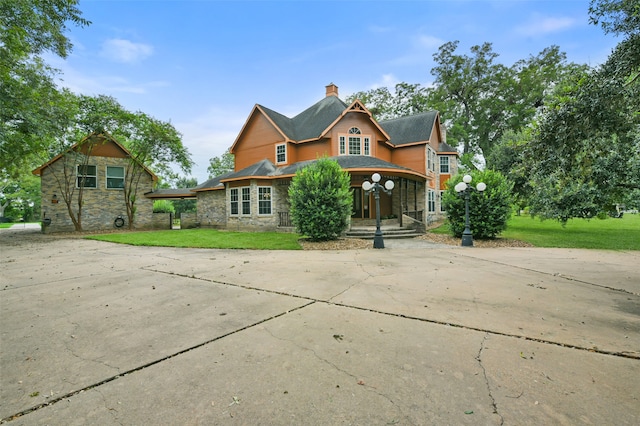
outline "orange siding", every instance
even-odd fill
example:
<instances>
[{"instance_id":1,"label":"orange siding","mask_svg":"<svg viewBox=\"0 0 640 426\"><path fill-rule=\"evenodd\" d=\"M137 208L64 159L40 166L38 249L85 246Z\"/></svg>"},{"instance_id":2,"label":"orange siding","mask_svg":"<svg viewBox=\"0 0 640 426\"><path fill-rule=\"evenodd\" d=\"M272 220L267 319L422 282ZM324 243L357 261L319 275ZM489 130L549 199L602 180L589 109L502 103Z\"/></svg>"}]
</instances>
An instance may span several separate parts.
<instances>
[{"instance_id":1,"label":"orange siding","mask_svg":"<svg viewBox=\"0 0 640 426\"><path fill-rule=\"evenodd\" d=\"M325 139L317 142L308 142L296 145L292 144L289 152L294 154L290 157L289 164L297 162L310 160L314 160L324 155L331 156L338 154L333 154L331 141Z\"/></svg>"},{"instance_id":2,"label":"orange siding","mask_svg":"<svg viewBox=\"0 0 640 426\"><path fill-rule=\"evenodd\" d=\"M447 189L446 186L447 181L450 179L451 175L449 174L440 174L440 190L445 190Z\"/></svg>"},{"instance_id":3,"label":"orange siding","mask_svg":"<svg viewBox=\"0 0 640 426\"><path fill-rule=\"evenodd\" d=\"M355 127L359 128L361 131L363 136L369 135L371 138L371 156L380 158L378 154L379 143L375 142L383 138L382 134L371 121L370 117L366 114L362 113L352 112L345 115L329 132L326 136L331 138L331 155L335 156L339 155L339 134L347 134L350 128Z\"/></svg>"},{"instance_id":4,"label":"orange siding","mask_svg":"<svg viewBox=\"0 0 640 426\"><path fill-rule=\"evenodd\" d=\"M415 145L404 147L400 147L395 149L392 154L392 158L391 162L395 164L410 168L423 174L426 174L426 153L425 146L421 144L422 145Z\"/></svg>"},{"instance_id":5,"label":"orange siding","mask_svg":"<svg viewBox=\"0 0 640 426\"><path fill-rule=\"evenodd\" d=\"M275 145L284 141L283 137L266 118L260 113L256 113L250 119L245 127L242 139L237 141L234 151L235 157L235 171L241 170L266 158L275 163ZM289 144L288 149L293 148ZM289 150L288 155L292 154Z\"/></svg>"}]
</instances>

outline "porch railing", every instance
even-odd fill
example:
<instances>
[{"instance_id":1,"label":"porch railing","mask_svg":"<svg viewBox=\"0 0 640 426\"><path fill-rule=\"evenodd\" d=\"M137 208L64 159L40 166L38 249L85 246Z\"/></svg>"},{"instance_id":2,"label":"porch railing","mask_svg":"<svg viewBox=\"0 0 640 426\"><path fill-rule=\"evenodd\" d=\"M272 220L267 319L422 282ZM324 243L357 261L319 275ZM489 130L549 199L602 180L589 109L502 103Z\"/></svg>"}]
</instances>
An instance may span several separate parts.
<instances>
[{"instance_id":1,"label":"porch railing","mask_svg":"<svg viewBox=\"0 0 640 426\"><path fill-rule=\"evenodd\" d=\"M415 220L422 222L423 220L423 215L424 211L422 210L417 210L413 211L404 211L403 214L408 216Z\"/></svg>"}]
</instances>

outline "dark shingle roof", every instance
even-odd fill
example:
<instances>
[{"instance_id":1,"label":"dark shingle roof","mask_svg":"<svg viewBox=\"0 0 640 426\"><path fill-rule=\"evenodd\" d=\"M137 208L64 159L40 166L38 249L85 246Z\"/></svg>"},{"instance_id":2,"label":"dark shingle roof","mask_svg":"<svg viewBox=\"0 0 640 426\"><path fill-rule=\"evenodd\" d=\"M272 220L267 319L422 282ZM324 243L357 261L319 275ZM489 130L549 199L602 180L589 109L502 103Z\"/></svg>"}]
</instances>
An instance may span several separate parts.
<instances>
[{"instance_id":1,"label":"dark shingle roof","mask_svg":"<svg viewBox=\"0 0 640 426\"><path fill-rule=\"evenodd\" d=\"M195 191L206 189L213 189L218 188L223 189L225 185L221 183L221 180L234 173L232 172L228 172L221 175L208 180L199 185L194 188L194 192Z\"/></svg>"},{"instance_id":2,"label":"dark shingle roof","mask_svg":"<svg viewBox=\"0 0 640 426\"><path fill-rule=\"evenodd\" d=\"M159 199L174 199L191 198L195 198L196 194L191 190L195 188L166 188L162 189L157 189L153 191L144 194L146 198Z\"/></svg>"},{"instance_id":3,"label":"dark shingle roof","mask_svg":"<svg viewBox=\"0 0 640 426\"><path fill-rule=\"evenodd\" d=\"M392 145L398 146L417 142L421 142L429 140L438 112L436 111L428 111L430 112L421 113L405 117L398 118L379 122L380 125L390 137Z\"/></svg>"},{"instance_id":4,"label":"dark shingle roof","mask_svg":"<svg viewBox=\"0 0 640 426\"><path fill-rule=\"evenodd\" d=\"M457 150L449 145L445 142L441 142L439 145L438 150L438 152L453 152L457 153Z\"/></svg>"},{"instance_id":5,"label":"dark shingle roof","mask_svg":"<svg viewBox=\"0 0 640 426\"><path fill-rule=\"evenodd\" d=\"M347 105L335 96L328 96L291 119L279 113L261 105L258 105L289 139L296 141L318 138L321 134L334 120L338 118L347 107Z\"/></svg>"}]
</instances>

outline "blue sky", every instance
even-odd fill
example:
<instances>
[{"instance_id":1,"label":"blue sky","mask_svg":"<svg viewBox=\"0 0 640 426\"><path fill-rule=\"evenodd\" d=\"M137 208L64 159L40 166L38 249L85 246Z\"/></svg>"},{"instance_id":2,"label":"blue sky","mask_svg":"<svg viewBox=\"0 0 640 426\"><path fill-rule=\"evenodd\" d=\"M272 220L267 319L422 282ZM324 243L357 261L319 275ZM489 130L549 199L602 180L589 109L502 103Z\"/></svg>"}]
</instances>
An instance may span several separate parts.
<instances>
[{"instance_id":1,"label":"blue sky","mask_svg":"<svg viewBox=\"0 0 640 426\"><path fill-rule=\"evenodd\" d=\"M209 158L220 155L232 144L254 105L258 103L291 117L323 98L326 84L335 83L342 99L355 92L383 86L391 88L398 82L432 84L432 56L445 42L459 40L458 54L468 54L471 46L490 42L502 63L509 65L533 55L552 45L558 45L573 62L597 65L605 60L618 40L588 22L588 0L499 0L328 1L112 0L81 0L79 7L92 24L85 28L72 28L68 34L74 45L73 53L65 60L54 58L49 61L62 71L63 85L78 93L92 95L103 94L112 96L128 109L143 111L159 119L171 122L179 131L196 164L192 173L199 183L206 180Z\"/></svg>"}]
</instances>

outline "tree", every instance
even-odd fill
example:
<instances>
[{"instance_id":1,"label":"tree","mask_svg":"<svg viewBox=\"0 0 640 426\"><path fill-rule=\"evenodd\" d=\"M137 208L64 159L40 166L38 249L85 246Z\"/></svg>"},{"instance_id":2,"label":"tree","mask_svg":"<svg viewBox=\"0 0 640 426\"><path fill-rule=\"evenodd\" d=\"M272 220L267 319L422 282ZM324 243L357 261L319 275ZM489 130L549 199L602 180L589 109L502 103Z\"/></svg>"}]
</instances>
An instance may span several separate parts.
<instances>
[{"instance_id":1,"label":"tree","mask_svg":"<svg viewBox=\"0 0 640 426\"><path fill-rule=\"evenodd\" d=\"M297 171L289 188L290 212L293 222L299 233L308 237L314 241L323 241L336 239L347 228L352 209L352 194L350 188L350 175L342 169L337 162L324 157Z\"/></svg>"},{"instance_id":2,"label":"tree","mask_svg":"<svg viewBox=\"0 0 640 426\"><path fill-rule=\"evenodd\" d=\"M176 216L180 217L181 213L186 212L195 212L197 208L197 201L194 199L173 199L173 205L175 209ZM181 177L176 182L176 186L179 188L193 188L197 186L197 179L193 178Z\"/></svg>"},{"instance_id":3,"label":"tree","mask_svg":"<svg viewBox=\"0 0 640 426\"><path fill-rule=\"evenodd\" d=\"M636 2L621 0L595 0L591 2L592 23L601 22L606 32L625 33L627 37L618 44L606 62L593 70L575 70L557 87L545 104L545 109L532 141L527 146L525 153L527 164L530 170L532 184L531 212L543 218L553 218L565 223L573 217L592 217L603 211L612 211L617 204L625 202L629 194L640 189L640 83L640 28L637 24L640 12Z\"/></svg>"},{"instance_id":4,"label":"tree","mask_svg":"<svg viewBox=\"0 0 640 426\"><path fill-rule=\"evenodd\" d=\"M43 61L42 54L49 52L64 58L68 55L73 46L65 35L68 23L82 27L91 23L82 18L76 0L0 0L0 163L5 174L16 178L24 168L35 165L34 156L46 150L52 135L58 134L59 130L64 128L64 123L60 123L60 118L65 116L62 97L53 80L57 72Z\"/></svg>"},{"instance_id":5,"label":"tree","mask_svg":"<svg viewBox=\"0 0 640 426\"><path fill-rule=\"evenodd\" d=\"M183 146L179 132L169 123L158 120L142 112L132 113L120 105L114 98L102 95L93 97L84 95L76 96L67 92L70 115L69 124L62 135L56 139L49 154L67 153L59 160L60 164L58 169L51 169L76 231L82 231L82 218L83 198L85 183L83 174L76 183L76 167L83 171L87 166L94 148L105 139L96 136L105 134L111 135L130 152L125 171L123 198L126 208L129 229L133 228L140 180L149 169L160 175L170 179L176 174L171 167L177 167L184 172L189 172L192 164L188 150Z\"/></svg>"},{"instance_id":6,"label":"tree","mask_svg":"<svg viewBox=\"0 0 640 426\"><path fill-rule=\"evenodd\" d=\"M209 161L210 163L207 169L210 179L219 176L223 174L234 170L235 163L234 156L228 148L221 156L217 157L212 157Z\"/></svg>"},{"instance_id":7,"label":"tree","mask_svg":"<svg viewBox=\"0 0 640 426\"><path fill-rule=\"evenodd\" d=\"M470 195L469 207L470 227L474 238L481 239L489 239L495 237L506 229L508 220L511 214L512 204L512 197L511 193L512 185L501 173L490 170L483 171L473 171L469 173L472 177L472 184L483 182L488 186L484 192L472 191ZM461 237L465 227L465 200L454 189L455 185L462 181L463 176L459 174L450 179L447 183L447 189L443 194L443 206L447 212L447 219L454 236Z\"/></svg>"}]
</instances>

